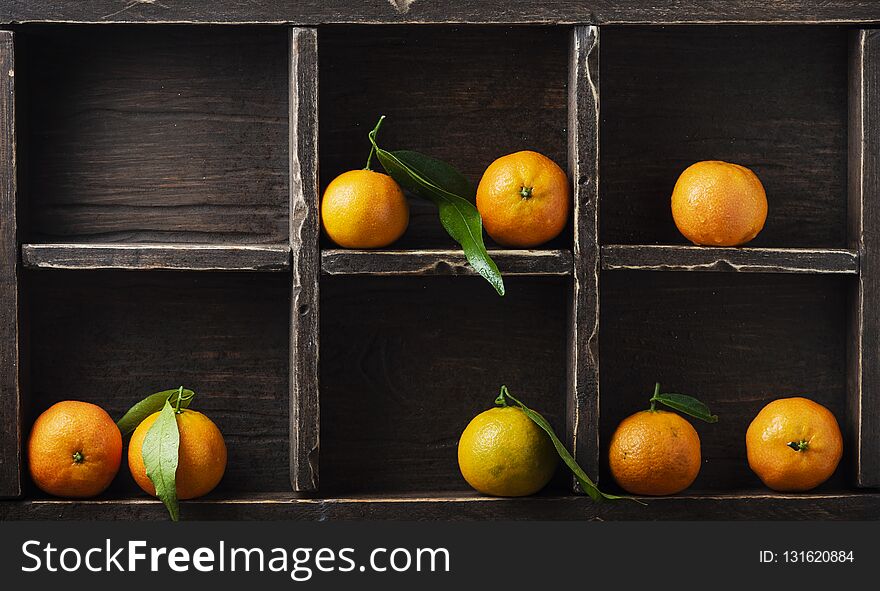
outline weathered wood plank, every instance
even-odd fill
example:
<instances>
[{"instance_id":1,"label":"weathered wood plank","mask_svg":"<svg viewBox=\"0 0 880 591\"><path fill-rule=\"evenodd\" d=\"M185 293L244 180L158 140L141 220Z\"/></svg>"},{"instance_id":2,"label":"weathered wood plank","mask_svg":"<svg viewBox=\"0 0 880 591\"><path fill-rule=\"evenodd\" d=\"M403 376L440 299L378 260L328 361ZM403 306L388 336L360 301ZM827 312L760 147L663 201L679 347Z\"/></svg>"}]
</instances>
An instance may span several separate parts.
<instances>
[{"instance_id":1,"label":"weathered wood plank","mask_svg":"<svg viewBox=\"0 0 880 591\"><path fill-rule=\"evenodd\" d=\"M21 465L22 461L19 368L19 305L17 229L16 152L14 88L14 57L13 34L7 31L0 31L0 497L14 497L21 494Z\"/></svg>"},{"instance_id":2,"label":"weathered wood plank","mask_svg":"<svg viewBox=\"0 0 880 591\"><path fill-rule=\"evenodd\" d=\"M806 0L777 0L765 3L758 0L696 1L685 3L669 0L648 3L641 0L546 0L540 3L529 0L494 0L479 2L452 2L432 0L302 0L295 2L219 0L208 4L200 0L161 2L153 0L95 0L88 2L69 0L9 0L0 5L0 23L34 22L143 23L266 23L308 25L331 23L582 23L602 24L623 23L663 24L688 23L837 23L864 23L880 21L880 7L870 0L832 0L819 3Z\"/></svg>"},{"instance_id":3,"label":"weathered wood plank","mask_svg":"<svg viewBox=\"0 0 880 591\"><path fill-rule=\"evenodd\" d=\"M291 28L290 33L290 118L289 142L290 164L290 242L292 253L292 278L290 360L290 479L294 491L309 491L317 489L320 420L318 391L319 377L319 287L320 265L319 239L320 233L318 182L318 143L317 130L318 56L317 33L315 29Z\"/></svg>"},{"instance_id":4,"label":"weathered wood plank","mask_svg":"<svg viewBox=\"0 0 880 591\"><path fill-rule=\"evenodd\" d=\"M857 250L835 249L787 249L765 248L720 248L688 246L640 245L606 245L601 248L601 264L603 270L699 271L744 272L771 273L859 274L859 255Z\"/></svg>"},{"instance_id":5,"label":"weathered wood plank","mask_svg":"<svg viewBox=\"0 0 880 591\"><path fill-rule=\"evenodd\" d=\"M574 27L571 36L569 74L569 177L573 183L574 240L573 245L574 269L568 340L568 377L567 424L570 442L577 460L591 478L598 479L599 469L599 260L598 232L599 132L599 28L592 26Z\"/></svg>"},{"instance_id":6,"label":"weathered wood plank","mask_svg":"<svg viewBox=\"0 0 880 591\"><path fill-rule=\"evenodd\" d=\"M24 239L29 242L278 244L288 242L288 161L287 34L279 28L81 27L31 27L16 35L20 58L26 62L19 67L19 99L27 109L22 136L29 147L21 175L29 187L23 204L30 219Z\"/></svg>"},{"instance_id":7,"label":"weathered wood plank","mask_svg":"<svg viewBox=\"0 0 880 591\"><path fill-rule=\"evenodd\" d=\"M94 270L99 269L145 270L226 271L284 271L290 268L290 245L227 245L157 244L23 244L22 249L22 263L25 268L46 269Z\"/></svg>"},{"instance_id":8,"label":"weathered wood plank","mask_svg":"<svg viewBox=\"0 0 880 591\"><path fill-rule=\"evenodd\" d=\"M860 252L860 274L851 292L848 344L849 372L847 422L849 443L854 450L853 466L855 484L865 487L880 487L880 371L878 337L880 330L880 311L876 305L880 294L880 217L880 92L880 31L862 30L853 33L850 53L849 174L849 245Z\"/></svg>"},{"instance_id":9,"label":"weathered wood plank","mask_svg":"<svg viewBox=\"0 0 880 591\"><path fill-rule=\"evenodd\" d=\"M714 520L720 517L730 520L876 520L880 517L880 494L836 493L790 495L755 491L717 495L690 495L645 498L646 506L631 502L597 504L585 496L543 496L519 498L493 498L467 494L444 494L359 497L295 498L288 494L262 494L228 498L206 498L181 502L181 511L187 520L289 520L312 521L339 520L426 520L459 521L482 520L605 520ZM158 501L146 498L74 501L44 500L0 502L0 520L167 520L167 513Z\"/></svg>"},{"instance_id":10,"label":"weathered wood plank","mask_svg":"<svg viewBox=\"0 0 880 591\"><path fill-rule=\"evenodd\" d=\"M323 251L321 257L321 273L327 275L472 275L476 274L460 250L387 251L361 251L332 249ZM572 275L572 253L566 250L490 250L489 253L504 276Z\"/></svg>"}]
</instances>

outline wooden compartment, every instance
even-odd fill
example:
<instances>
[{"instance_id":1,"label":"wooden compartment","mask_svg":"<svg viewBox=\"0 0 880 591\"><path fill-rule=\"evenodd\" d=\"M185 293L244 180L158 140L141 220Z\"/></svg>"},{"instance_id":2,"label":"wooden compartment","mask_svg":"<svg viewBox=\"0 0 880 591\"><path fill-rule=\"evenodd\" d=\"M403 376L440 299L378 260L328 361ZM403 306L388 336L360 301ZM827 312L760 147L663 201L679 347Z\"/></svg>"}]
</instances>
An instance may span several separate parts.
<instances>
[{"instance_id":1,"label":"wooden compartment","mask_svg":"<svg viewBox=\"0 0 880 591\"><path fill-rule=\"evenodd\" d=\"M509 294L502 301L480 277L380 278L330 278L322 283L321 368L321 490L330 492L399 494L470 490L458 471L457 444L462 431L475 415L491 407L502 383L542 412L560 433L564 432L566 398L565 307L570 281L559 278L509 280ZM558 491L568 488L561 473L554 487Z\"/></svg>"},{"instance_id":2,"label":"wooden compartment","mask_svg":"<svg viewBox=\"0 0 880 591\"><path fill-rule=\"evenodd\" d=\"M722 160L748 166L759 176L768 195L769 213L765 227L749 247L789 247L830 248L847 246L847 76L848 30L837 27L615 27L603 30L600 74L602 98L600 138L601 241L606 244L689 244L673 224L668 200L679 174L688 166L700 160Z\"/></svg>"},{"instance_id":3,"label":"wooden compartment","mask_svg":"<svg viewBox=\"0 0 880 591\"><path fill-rule=\"evenodd\" d=\"M257 13L236 27L37 25L29 8L0 9L0 24L13 13L19 19L0 38L0 417L0 518L163 519L164 507L138 493L124 472L101 500L49 500L28 487L22 445L34 415L62 396L100 401L116 415L138 396L182 381L197 390L230 442L230 471L216 494L183 505L185 519L691 519L876 518L879 512L880 365L877 360L878 238L880 35L857 27L880 19L867 8L845 19L826 6L815 13L822 27L774 7L752 18L762 26L722 25L741 13L685 8L679 17L659 9L605 8L594 13L553 4L526 14L475 6L442 20L426 4L387 19L315 8L283 8L292 27ZM379 139L384 147L414 149L452 162L475 182L494 157L525 148L542 151L562 165L572 182L574 213L563 236L535 250L501 250L487 242L509 289L502 299L469 268L430 205L412 199L412 224L403 240L383 252L339 250L321 236L319 206L322 187L343 170L362 167L368 152L367 133L381 113L388 117ZM587 472L613 491L603 460L610 432L621 418L645 406L654 382L704 398L723 420L699 428L706 462L693 489L649 503L597 504L578 492L563 469L543 494L527 499L489 499L470 491L458 473L454 446L469 418L491 404L501 383L546 415ZM846 431L845 463L824 487L804 495L776 494L762 487L745 464L742 440L749 418L771 397L808 393L833 410ZM668 215L668 195L681 168L706 157L751 164L767 186L771 217L755 244L734 249L686 246ZM221 22L252 9L242 6L216 16ZM66 16L69 2L51 13Z\"/></svg>"},{"instance_id":4,"label":"wooden compartment","mask_svg":"<svg viewBox=\"0 0 880 591\"><path fill-rule=\"evenodd\" d=\"M381 147L415 150L455 165L476 187L487 165L500 156L522 150L537 150L567 169L568 30L556 27L329 27L319 32L321 190L341 172L364 167L370 146L367 136L381 114L388 116L378 136ZM392 249L448 248L457 246L440 225L434 204L412 198L410 227ZM571 244L570 230L542 248L563 248Z\"/></svg>"},{"instance_id":5,"label":"wooden compartment","mask_svg":"<svg viewBox=\"0 0 880 591\"><path fill-rule=\"evenodd\" d=\"M121 28L53 27L22 30L17 39L19 62L16 79L22 116L19 122L23 164L20 168L22 214L30 218L22 233L26 242L73 243L286 243L288 234L288 112L287 33L280 28Z\"/></svg>"},{"instance_id":6,"label":"wooden compartment","mask_svg":"<svg viewBox=\"0 0 880 591\"><path fill-rule=\"evenodd\" d=\"M228 469L214 496L261 492L281 492L289 489L289 475L278 467L287 465L289 448L288 387L288 282L283 275L245 274L146 273L109 271L64 271L48 273L39 271L26 274L24 292L29 310L23 319L29 334L29 348L25 352L30 364L28 403L23 410L24 424L29 426L41 412L59 400L83 400L100 405L116 420L135 402L152 393L183 385L197 392L197 408L208 415L223 432L228 448ZM142 495L124 466L108 496L113 497ZM28 495L43 496L35 488Z\"/></svg>"},{"instance_id":7,"label":"wooden compartment","mask_svg":"<svg viewBox=\"0 0 880 591\"><path fill-rule=\"evenodd\" d=\"M607 445L616 426L624 417L646 408L656 380L668 391L690 394L707 403L720 422L708 424L692 420L701 438L703 465L692 491L709 492L760 490L764 486L750 470L745 455L745 433L750 422L765 404L780 397L806 396L831 409L845 430L847 411L846 358L847 294L853 280L834 276L627 272L612 272L603 277L601 296L601 357L600 436L604 471L607 467ZM855 458L852 432L845 436L846 457L835 475L817 491L837 491L853 488L846 476ZM614 484L606 470L602 480L607 487Z\"/></svg>"}]
</instances>

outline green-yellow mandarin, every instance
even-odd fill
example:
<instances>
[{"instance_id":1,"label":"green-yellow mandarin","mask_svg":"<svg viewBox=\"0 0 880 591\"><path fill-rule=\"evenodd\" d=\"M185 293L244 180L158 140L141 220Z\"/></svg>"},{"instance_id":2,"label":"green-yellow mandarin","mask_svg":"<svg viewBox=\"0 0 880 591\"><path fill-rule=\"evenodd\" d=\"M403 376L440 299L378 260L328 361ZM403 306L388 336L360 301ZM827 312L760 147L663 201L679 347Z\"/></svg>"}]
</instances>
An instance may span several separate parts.
<instances>
[{"instance_id":1,"label":"green-yellow mandarin","mask_svg":"<svg viewBox=\"0 0 880 591\"><path fill-rule=\"evenodd\" d=\"M549 436L534 423L519 407L498 407L486 411L476 416L465 429L459 441L458 452L459 467L464 478L475 490L488 495L511 497L532 495L545 487L552 477L559 459Z\"/></svg>"}]
</instances>

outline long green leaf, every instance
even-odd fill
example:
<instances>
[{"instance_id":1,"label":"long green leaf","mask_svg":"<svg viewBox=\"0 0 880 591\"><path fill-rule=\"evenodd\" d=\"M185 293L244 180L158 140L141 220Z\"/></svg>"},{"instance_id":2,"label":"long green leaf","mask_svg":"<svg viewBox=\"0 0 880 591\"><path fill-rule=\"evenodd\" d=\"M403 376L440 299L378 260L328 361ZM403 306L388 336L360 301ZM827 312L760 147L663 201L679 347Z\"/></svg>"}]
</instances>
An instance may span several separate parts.
<instances>
[{"instance_id":1,"label":"long green leaf","mask_svg":"<svg viewBox=\"0 0 880 591\"><path fill-rule=\"evenodd\" d=\"M132 433L145 418L162 409L167 401L171 402L172 406L176 406L178 396L180 400L180 408L187 408L195 394L193 391L182 387L155 393L145 398L133 406L117 421L117 425L124 437Z\"/></svg>"},{"instance_id":2,"label":"long green leaf","mask_svg":"<svg viewBox=\"0 0 880 591\"><path fill-rule=\"evenodd\" d=\"M465 177L448 164L413 151L389 151L379 148L375 138L378 127L368 135L379 160L390 176L404 188L417 195L433 202L438 208L441 223L452 238L461 245L469 264L494 287L498 294L503 296L505 292L503 280L497 266L486 250L482 233L482 220L475 206L465 196L473 197L473 190Z\"/></svg>"},{"instance_id":3,"label":"long green leaf","mask_svg":"<svg viewBox=\"0 0 880 591\"><path fill-rule=\"evenodd\" d=\"M156 420L150 428L143 441L142 452L147 475L156 489L156 495L164 504L168 510L173 522L179 520L179 510L176 489L176 472L178 465L179 441L179 432L174 407L166 400L165 404Z\"/></svg>"},{"instance_id":4,"label":"long green leaf","mask_svg":"<svg viewBox=\"0 0 880 591\"><path fill-rule=\"evenodd\" d=\"M712 414L707 406L699 400L693 397L687 395L671 393L658 393L651 398L651 402L659 402L673 409L693 417L709 423L714 423L718 422L718 416Z\"/></svg>"},{"instance_id":5,"label":"long green leaf","mask_svg":"<svg viewBox=\"0 0 880 591\"><path fill-rule=\"evenodd\" d=\"M435 185L448 192L473 202L476 197L475 189L463 174L446 162L429 157L416 151L404 150L397 150L392 152L399 160L406 163L423 178L428 179ZM411 191L416 192L420 187L404 187Z\"/></svg>"},{"instance_id":6,"label":"long green leaf","mask_svg":"<svg viewBox=\"0 0 880 591\"><path fill-rule=\"evenodd\" d=\"M625 499L644 504L634 498L608 494L601 491L577 463L558 437L549 423L540 413L531 409L510 394L506 386L502 386L501 393L496 399L495 403L504 406L509 406L511 402L520 409L536 424L547 433L560 457L573 474L583 490L594 500L599 502Z\"/></svg>"}]
</instances>

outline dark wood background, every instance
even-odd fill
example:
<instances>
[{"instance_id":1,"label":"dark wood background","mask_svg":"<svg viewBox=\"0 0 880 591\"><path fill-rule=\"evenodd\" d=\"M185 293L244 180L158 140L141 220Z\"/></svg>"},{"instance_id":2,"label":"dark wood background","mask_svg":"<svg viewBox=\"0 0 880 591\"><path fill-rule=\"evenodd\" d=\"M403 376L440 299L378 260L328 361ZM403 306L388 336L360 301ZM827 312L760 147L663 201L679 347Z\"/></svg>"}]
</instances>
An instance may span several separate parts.
<instances>
[{"instance_id":1,"label":"dark wood background","mask_svg":"<svg viewBox=\"0 0 880 591\"><path fill-rule=\"evenodd\" d=\"M22 196L31 220L23 232L27 241L118 242L286 243L288 230L287 63L287 33L281 28L219 28L48 28L30 28L16 36L24 65L19 69L20 101L27 107L21 151L27 155L25 168L26 194Z\"/></svg>"}]
</instances>

